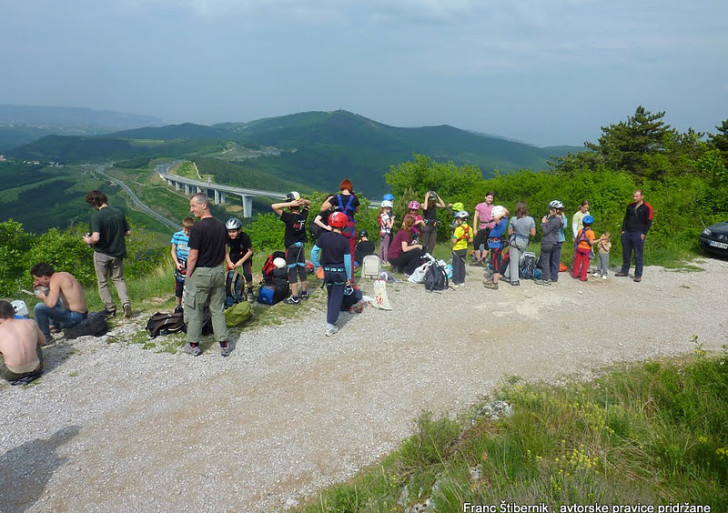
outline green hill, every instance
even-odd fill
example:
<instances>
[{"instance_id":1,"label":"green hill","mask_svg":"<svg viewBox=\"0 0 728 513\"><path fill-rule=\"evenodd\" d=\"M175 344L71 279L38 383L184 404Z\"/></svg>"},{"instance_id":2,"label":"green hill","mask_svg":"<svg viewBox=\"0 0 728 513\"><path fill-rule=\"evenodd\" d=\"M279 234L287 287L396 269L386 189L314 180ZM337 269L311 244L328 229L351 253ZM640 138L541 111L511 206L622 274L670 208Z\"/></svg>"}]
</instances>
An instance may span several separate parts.
<instances>
[{"instance_id":1,"label":"green hill","mask_svg":"<svg viewBox=\"0 0 728 513\"><path fill-rule=\"evenodd\" d=\"M209 158L230 162L239 168L240 173L227 173L226 183L262 188L269 187L249 180L269 180L298 183L319 190L333 190L342 178L347 177L352 180L357 190L368 196L378 196L387 189L383 176L391 166L411 159L414 153L427 155L438 161L451 161L458 165L471 164L478 166L486 177L493 176L495 169L505 173L521 169L543 170L551 157L579 150L575 147L540 148L527 144L466 131L450 126L411 128L392 127L345 111L309 112L242 123L226 123L210 126L186 124L128 130L104 136L86 137L50 136L19 147L7 153L13 158L70 163L97 162L126 159L140 156L196 159Z\"/></svg>"}]
</instances>

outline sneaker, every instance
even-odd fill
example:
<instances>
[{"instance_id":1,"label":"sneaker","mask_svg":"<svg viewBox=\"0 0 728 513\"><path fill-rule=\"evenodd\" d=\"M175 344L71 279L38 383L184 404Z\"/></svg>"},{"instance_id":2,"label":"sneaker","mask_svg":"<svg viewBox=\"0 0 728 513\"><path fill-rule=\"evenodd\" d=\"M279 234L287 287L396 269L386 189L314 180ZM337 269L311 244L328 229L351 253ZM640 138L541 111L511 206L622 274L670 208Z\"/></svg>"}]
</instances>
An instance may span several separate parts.
<instances>
[{"instance_id":1,"label":"sneaker","mask_svg":"<svg viewBox=\"0 0 728 513\"><path fill-rule=\"evenodd\" d=\"M514 281L510 282L511 286L520 286L520 282L518 281Z\"/></svg>"},{"instance_id":2,"label":"sneaker","mask_svg":"<svg viewBox=\"0 0 728 513\"><path fill-rule=\"evenodd\" d=\"M309 291L303 291L302 290L300 299L303 300L308 300L310 296L308 292Z\"/></svg>"},{"instance_id":3,"label":"sneaker","mask_svg":"<svg viewBox=\"0 0 728 513\"><path fill-rule=\"evenodd\" d=\"M641 276L635 276L634 278L634 282L641 282Z\"/></svg>"},{"instance_id":4,"label":"sneaker","mask_svg":"<svg viewBox=\"0 0 728 513\"><path fill-rule=\"evenodd\" d=\"M177 305L174 310L174 313L183 313L184 309L183 309L182 305Z\"/></svg>"},{"instance_id":5,"label":"sneaker","mask_svg":"<svg viewBox=\"0 0 728 513\"><path fill-rule=\"evenodd\" d=\"M124 314L124 318L129 320L132 316L132 311L131 306L129 303L125 303L122 307Z\"/></svg>"},{"instance_id":6,"label":"sneaker","mask_svg":"<svg viewBox=\"0 0 728 513\"><path fill-rule=\"evenodd\" d=\"M286 298L284 302L287 304L292 305L296 305L300 304L301 300L297 297L293 296L288 296L290 297Z\"/></svg>"},{"instance_id":7,"label":"sneaker","mask_svg":"<svg viewBox=\"0 0 728 513\"><path fill-rule=\"evenodd\" d=\"M189 354L193 356L198 356L201 354L201 350L199 346L199 343L194 345L194 346L190 343L188 341L184 347L184 352Z\"/></svg>"},{"instance_id":8,"label":"sneaker","mask_svg":"<svg viewBox=\"0 0 728 513\"><path fill-rule=\"evenodd\" d=\"M607 279L607 276L606 275L602 275L602 279L605 280Z\"/></svg>"},{"instance_id":9,"label":"sneaker","mask_svg":"<svg viewBox=\"0 0 728 513\"><path fill-rule=\"evenodd\" d=\"M230 355L233 350L235 349L236 343L236 342L232 340L228 340L230 341L220 343L221 351L221 355L222 357L226 357Z\"/></svg>"},{"instance_id":10,"label":"sneaker","mask_svg":"<svg viewBox=\"0 0 728 513\"><path fill-rule=\"evenodd\" d=\"M600 276L600 273L598 271L594 271L592 275L596 277L599 276Z\"/></svg>"},{"instance_id":11,"label":"sneaker","mask_svg":"<svg viewBox=\"0 0 728 513\"><path fill-rule=\"evenodd\" d=\"M326 333L325 331L325 336L331 336L335 335L338 331L338 328L336 327L332 327L334 328L327 328Z\"/></svg>"},{"instance_id":12,"label":"sneaker","mask_svg":"<svg viewBox=\"0 0 728 513\"><path fill-rule=\"evenodd\" d=\"M626 272L620 271L614 274L616 275L614 276L619 277L628 277L628 273Z\"/></svg>"},{"instance_id":13,"label":"sneaker","mask_svg":"<svg viewBox=\"0 0 728 513\"><path fill-rule=\"evenodd\" d=\"M491 281L488 281L484 282L484 287L487 288L494 290L498 290L498 284Z\"/></svg>"},{"instance_id":14,"label":"sneaker","mask_svg":"<svg viewBox=\"0 0 728 513\"><path fill-rule=\"evenodd\" d=\"M116 313L116 310L106 310L106 309L100 312L105 318L115 317Z\"/></svg>"},{"instance_id":15,"label":"sneaker","mask_svg":"<svg viewBox=\"0 0 728 513\"><path fill-rule=\"evenodd\" d=\"M252 290L252 288L247 294L247 301L250 303L254 303L256 300L255 296Z\"/></svg>"},{"instance_id":16,"label":"sneaker","mask_svg":"<svg viewBox=\"0 0 728 513\"><path fill-rule=\"evenodd\" d=\"M541 279L539 280L535 280L536 285L549 286L551 285L551 281L549 280L545 280Z\"/></svg>"}]
</instances>

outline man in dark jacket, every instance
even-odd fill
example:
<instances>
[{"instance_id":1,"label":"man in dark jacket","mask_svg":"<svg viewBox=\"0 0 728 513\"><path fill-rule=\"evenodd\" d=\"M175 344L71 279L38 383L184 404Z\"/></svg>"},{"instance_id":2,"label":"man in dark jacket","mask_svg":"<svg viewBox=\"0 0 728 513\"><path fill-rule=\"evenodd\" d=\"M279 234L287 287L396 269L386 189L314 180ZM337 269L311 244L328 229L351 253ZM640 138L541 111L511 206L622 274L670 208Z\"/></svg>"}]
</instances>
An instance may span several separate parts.
<instances>
[{"instance_id":1,"label":"man in dark jacket","mask_svg":"<svg viewBox=\"0 0 728 513\"><path fill-rule=\"evenodd\" d=\"M644 201L643 191L639 189L634 192L633 196L634 202L627 206L621 233L621 239L623 251L623 259L621 271L614 275L622 278L628 276L633 251L635 262L634 282L640 282L642 278L643 268L643 257L644 241L653 221L653 211L652 206Z\"/></svg>"}]
</instances>

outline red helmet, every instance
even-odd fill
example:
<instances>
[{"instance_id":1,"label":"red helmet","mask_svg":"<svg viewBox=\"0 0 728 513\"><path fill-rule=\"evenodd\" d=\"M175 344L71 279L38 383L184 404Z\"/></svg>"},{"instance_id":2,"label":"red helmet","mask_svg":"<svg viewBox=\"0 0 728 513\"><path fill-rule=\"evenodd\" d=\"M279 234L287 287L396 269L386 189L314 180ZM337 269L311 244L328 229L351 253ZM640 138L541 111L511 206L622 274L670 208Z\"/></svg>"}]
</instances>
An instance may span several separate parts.
<instances>
[{"instance_id":1,"label":"red helmet","mask_svg":"<svg viewBox=\"0 0 728 513\"><path fill-rule=\"evenodd\" d=\"M346 214L342 212L333 212L328 219L328 223L332 228L336 228L340 229L344 228L347 222L348 218Z\"/></svg>"}]
</instances>

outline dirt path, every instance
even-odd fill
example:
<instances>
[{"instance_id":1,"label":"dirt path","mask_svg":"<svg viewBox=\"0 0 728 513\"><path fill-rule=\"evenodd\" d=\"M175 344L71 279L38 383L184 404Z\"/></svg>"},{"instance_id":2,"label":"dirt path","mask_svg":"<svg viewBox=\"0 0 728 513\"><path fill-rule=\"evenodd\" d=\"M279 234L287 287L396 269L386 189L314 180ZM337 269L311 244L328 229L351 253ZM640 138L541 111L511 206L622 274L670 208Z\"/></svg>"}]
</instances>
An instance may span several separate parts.
<instances>
[{"instance_id":1,"label":"dirt path","mask_svg":"<svg viewBox=\"0 0 728 513\"><path fill-rule=\"evenodd\" d=\"M693 335L710 350L726 344L728 261L701 260L702 272L672 272L648 267L643 283L613 277L581 283L563 275L557 285L542 288L530 282L516 288L505 284L497 291L483 289L479 268L470 268L465 288L429 294L416 284L389 285L392 313L369 309L359 316L343 315L344 326L334 338L323 337L324 316L319 298L299 308L312 310L281 326L258 328L245 333L232 356L223 360L214 348L195 358L182 354L155 353L133 345L86 340L47 348L48 370L39 384L26 388L0 385L0 401L4 418L0 446L0 512L147 512L280 511L322 486L343 479L397 446L412 431L412 422L423 409L440 413L461 411L514 374L530 380L589 375L590 370L613 362L638 360L693 351ZM117 331L116 337L127 337L144 322L140 318Z\"/></svg>"}]
</instances>

